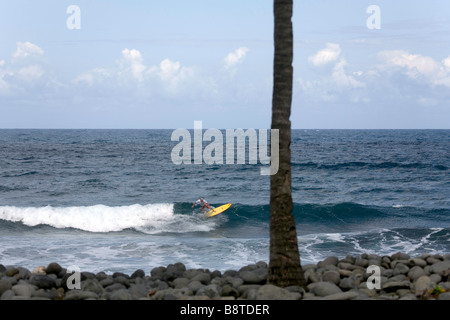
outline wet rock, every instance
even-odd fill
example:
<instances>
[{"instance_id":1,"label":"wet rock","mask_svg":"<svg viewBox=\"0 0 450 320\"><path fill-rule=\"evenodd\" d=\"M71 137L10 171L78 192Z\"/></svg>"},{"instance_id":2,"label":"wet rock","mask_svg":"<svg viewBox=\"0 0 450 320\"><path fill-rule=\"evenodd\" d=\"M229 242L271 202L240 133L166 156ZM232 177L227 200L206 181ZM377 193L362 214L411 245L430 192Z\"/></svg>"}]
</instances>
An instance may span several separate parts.
<instances>
[{"instance_id":1,"label":"wet rock","mask_svg":"<svg viewBox=\"0 0 450 320\"><path fill-rule=\"evenodd\" d=\"M333 283L329 282L322 282L324 281L313 283L307 286L310 292L317 296L324 297L333 294L337 293L341 293L342 291L340 288Z\"/></svg>"},{"instance_id":2,"label":"wet rock","mask_svg":"<svg viewBox=\"0 0 450 320\"><path fill-rule=\"evenodd\" d=\"M63 268L57 263L56 262L52 262L47 266L45 270L46 274L53 274L57 275L61 272Z\"/></svg>"},{"instance_id":3,"label":"wet rock","mask_svg":"<svg viewBox=\"0 0 450 320\"><path fill-rule=\"evenodd\" d=\"M283 288L268 284L261 286L256 292L256 300L297 300L301 298L302 296L300 293L296 292L291 292Z\"/></svg>"},{"instance_id":4,"label":"wet rock","mask_svg":"<svg viewBox=\"0 0 450 320\"><path fill-rule=\"evenodd\" d=\"M35 286L42 289L50 289L56 286L56 282L54 278L48 275L35 275L30 279L30 283Z\"/></svg>"},{"instance_id":5,"label":"wet rock","mask_svg":"<svg viewBox=\"0 0 450 320\"><path fill-rule=\"evenodd\" d=\"M340 280L340 276L339 272L335 271L326 271L322 276L322 280L325 281L331 282L335 284L339 284Z\"/></svg>"},{"instance_id":6,"label":"wet rock","mask_svg":"<svg viewBox=\"0 0 450 320\"><path fill-rule=\"evenodd\" d=\"M329 256L331 257L327 257L326 259L322 261L317 264L318 268L323 268L328 265L332 265L336 266L338 264L339 260L338 258L334 256Z\"/></svg>"}]
</instances>

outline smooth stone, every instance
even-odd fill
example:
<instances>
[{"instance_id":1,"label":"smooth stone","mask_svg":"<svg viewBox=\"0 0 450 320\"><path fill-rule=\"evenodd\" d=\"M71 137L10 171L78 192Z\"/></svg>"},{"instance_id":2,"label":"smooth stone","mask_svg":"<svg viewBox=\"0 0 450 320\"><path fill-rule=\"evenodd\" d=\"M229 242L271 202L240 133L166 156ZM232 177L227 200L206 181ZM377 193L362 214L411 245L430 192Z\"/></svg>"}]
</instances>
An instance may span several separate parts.
<instances>
[{"instance_id":1,"label":"smooth stone","mask_svg":"<svg viewBox=\"0 0 450 320\"><path fill-rule=\"evenodd\" d=\"M11 300L15 295L14 291L10 289L6 290L0 297L0 300Z\"/></svg>"},{"instance_id":2,"label":"smooth stone","mask_svg":"<svg viewBox=\"0 0 450 320\"><path fill-rule=\"evenodd\" d=\"M182 287L187 287L190 281L189 279L185 278L177 278L172 281L172 286L177 289L184 288Z\"/></svg>"},{"instance_id":3,"label":"smooth stone","mask_svg":"<svg viewBox=\"0 0 450 320\"><path fill-rule=\"evenodd\" d=\"M413 258L409 260L409 265L414 266L418 266L423 268L424 267L428 264L427 263L424 259L418 258Z\"/></svg>"},{"instance_id":4,"label":"smooth stone","mask_svg":"<svg viewBox=\"0 0 450 320\"><path fill-rule=\"evenodd\" d=\"M121 289L116 291L115 290L112 294L111 293L110 300L133 300L133 299L132 295L128 292L129 291L125 289Z\"/></svg>"},{"instance_id":5,"label":"smooth stone","mask_svg":"<svg viewBox=\"0 0 450 320\"><path fill-rule=\"evenodd\" d=\"M14 267L7 267L5 273L7 276L12 277L18 273L19 273L19 269Z\"/></svg>"},{"instance_id":6,"label":"smooth stone","mask_svg":"<svg viewBox=\"0 0 450 320\"><path fill-rule=\"evenodd\" d=\"M243 285L243 281L240 277L236 276L225 276L227 277L223 277L224 281L232 286L232 287L237 288L242 285Z\"/></svg>"},{"instance_id":7,"label":"smooth stone","mask_svg":"<svg viewBox=\"0 0 450 320\"><path fill-rule=\"evenodd\" d=\"M97 299L98 297L98 295L96 293L88 291L76 290L71 290L73 291L68 291L63 298L63 300L80 300L93 299Z\"/></svg>"},{"instance_id":8,"label":"smooth stone","mask_svg":"<svg viewBox=\"0 0 450 320\"><path fill-rule=\"evenodd\" d=\"M402 263L397 263L393 271L393 275L404 274L408 273L409 269L410 268L406 265Z\"/></svg>"},{"instance_id":9,"label":"smooth stone","mask_svg":"<svg viewBox=\"0 0 450 320\"><path fill-rule=\"evenodd\" d=\"M179 299L186 296L192 296L192 292L187 288L178 289L168 288L168 289L157 291L151 298L151 300L168 300Z\"/></svg>"},{"instance_id":10,"label":"smooth stone","mask_svg":"<svg viewBox=\"0 0 450 320\"><path fill-rule=\"evenodd\" d=\"M22 267L18 267L19 273L14 276L19 280L20 279L28 280L27 279L33 274L26 268Z\"/></svg>"},{"instance_id":11,"label":"smooth stone","mask_svg":"<svg viewBox=\"0 0 450 320\"><path fill-rule=\"evenodd\" d=\"M393 276L389 278L388 279L386 282L400 282L405 280L406 278L407 277L403 274L400 274Z\"/></svg>"},{"instance_id":12,"label":"smooth stone","mask_svg":"<svg viewBox=\"0 0 450 320\"><path fill-rule=\"evenodd\" d=\"M450 274L450 260L443 260L445 261L440 261L435 263L431 265L429 270L430 270L431 273L435 273L441 275L441 276L448 275Z\"/></svg>"},{"instance_id":13,"label":"smooth stone","mask_svg":"<svg viewBox=\"0 0 450 320\"><path fill-rule=\"evenodd\" d=\"M44 266L39 266L35 268L34 268L32 272L32 274L39 274L43 275L47 274L46 271L46 267Z\"/></svg>"},{"instance_id":14,"label":"smooth stone","mask_svg":"<svg viewBox=\"0 0 450 320\"><path fill-rule=\"evenodd\" d=\"M31 297L31 296L35 290L33 287L33 286L26 284L16 284L18 285L14 285L11 289L15 294L16 296L20 296Z\"/></svg>"},{"instance_id":15,"label":"smooth stone","mask_svg":"<svg viewBox=\"0 0 450 320\"><path fill-rule=\"evenodd\" d=\"M270 284L268 284L261 286L256 292L256 300L296 300L300 299L302 295L300 293L296 292L291 292L283 288L278 287Z\"/></svg>"},{"instance_id":16,"label":"smooth stone","mask_svg":"<svg viewBox=\"0 0 450 320\"><path fill-rule=\"evenodd\" d=\"M167 281L172 281L177 278L182 276L186 269L185 265L181 263L177 263L173 264L169 264L166 269L162 277L162 280Z\"/></svg>"},{"instance_id":17,"label":"smooth stone","mask_svg":"<svg viewBox=\"0 0 450 320\"><path fill-rule=\"evenodd\" d=\"M128 277L120 275L120 276L115 277L114 280L115 283L119 283L123 285L128 288L130 285L130 281L129 281Z\"/></svg>"},{"instance_id":18,"label":"smooth stone","mask_svg":"<svg viewBox=\"0 0 450 320\"><path fill-rule=\"evenodd\" d=\"M304 275L306 282L314 282L312 283L319 282L320 280L320 276L318 272L315 272L315 269L309 269L304 272Z\"/></svg>"},{"instance_id":19,"label":"smooth stone","mask_svg":"<svg viewBox=\"0 0 450 320\"><path fill-rule=\"evenodd\" d=\"M338 268L340 269L347 270L351 270L351 269L353 265L353 264L345 262L339 262L338 264Z\"/></svg>"},{"instance_id":20,"label":"smooth stone","mask_svg":"<svg viewBox=\"0 0 450 320\"><path fill-rule=\"evenodd\" d=\"M396 259L398 260L393 260L391 263L391 268L394 269L398 265L396 264L401 264L408 265L409 264L409 260L401 259Z\"/></svg>"},{"instance_id":21,"label":"smooth stone","mask_svg":"<svg viewBox=\"0 0 450 320\"><path fill-rule=\"evenodd\" d=\"M408 281L389 281L389 282L382 284L381 289L385 291L386 292L394 292L400 289L410 289L410 282Z\"/></svg>"},{"instance_id":22,"label":"smooth stone","mask_svg":"<svg viewBox=\"0 0 450 320\"><path fill-rule=\"evenodd\" d=\"M237 299L239 296L239 291L235 288L230 285L227 284L222 287L222 296L231 296Z\"/></svg>"},{"instance_id":23,"label":"smooth stone","mask_svg":"<svg viewBox=\"0 0 450 320\"><path fill-rule=\"evenodd\" d=\"M446 292L439 294L438 299L439 300L450 300L450 292Z\"/></svg>"},{"instance_id":24,"label":"smooth stone","mask_svg":"<svg viewBox=\"0 0 450 320\"><path fill-rule=\"evenodd\" d=\"M340 275L344 277L348 277L352 275L353 274L352 271L343 269L339 269L338 271Z\"/></svg>"},{"instance_id":25,"label":"smooth stone","mask_svg":"<svg viewBox=\"0 0 450 320\"><path fill-rule=\"evenodd\" d=\"M52 289L50 288L56 287L56 282L54 278L48 275L34 275L30 280L30 284L37 286L38 288L47 289Z\"/></svg>"},{"instance_id":26,"label":"smooth stone","mask_svg":"<svg viewBox=\"0 0 450 320\"><path fill-rule=\"evenodd\" d=\"M123 289L126 289L126 286L122 285L124 284L119 283L116 283L112 284L106 287L105 289L107 292L111 292Z\"/></svg>"},{"instance_id":27,"label":"smooth stone","mask_svg":"<svg viewBox=\"0 0 450 320\"><path fill-rule=\"evenodd\" d=\"M204 286L203 286L199 289L197 291L195 295L197 296L202 295L208 296L209 298L213 298L220 297L222 294L222 288L219 286L212 284Z\"/></svg>"},{"instance_id":28,"label":"smooth stone","mask_svg":"<svg viewBox=\"0 0 450 320\"><path fill-rule=\"evenodd\" d=\"M360 258L356 258L354 264L358 266L360 266L364 268L367 268L369 265L369 261L366 259Z\"/></svg>"},{"instance_id":29,"label":"smooth stone","mask_svg":"<svg viewBox=\"0 0 450 320\"><path fill-rule=\"evenodd\" d=\"M135 271L131 276L132 279L140 277L138 278L144 278L145 276L145 272L141 269L139 269Z\"/></svg>"},{"instance_id":30,"label":"smooth stone","mask_svg":"<svg viewBox=\"0 0 450 320\"><path fill-rule=\"evenodd\" d=\"M339 272L335 271L326 271L322 276L322 281L326 281L331 282L337 285L340 281L340 276Z\"/></svg>"},{"instance_id":31,"label":"smooth stone","mask_svg":"<svg viewBox=\"0 0 450 320\"><path fill-rule=\"evenodd\" d=\"M410 255L405 253L399 252L396 253L391 256L392 261L393 260L408 260L410 259Z\"/></svg>"},{"instance_id":32,"label":"smooth stone","mask_svg":"<svg viewBox=\"0 0 450 320\"><path fill-rule=\"evenodd\" d=\"M244 283L253 284L259 284L267 282L268 270L267 268L257 268L257 269L250 271L245 271L239 272L239 277L243 279Z\"/></svg>"},{"instance_id":33,"label":"smooth stone","mask_svg":"<svg viewBox=\"0 0 450 320\"><path fill-rule=\"evenodd\" d=\"M160 267L156 267L154 268L150 271L150 275L154 278L159 279L161 279L164 273L166 268L161 266Z\"/></svg>"},{"instance_id":34,"label":"smooth stone","mask_svg":"<svg viewBox=\"0 0 450 320\"><path fill-rule=\"evenodd\" d=\"M430 265L440 262L440 259L439 259L432 257L428 257L426 260L429 265Z\"/></svg>"},{"instance_id":35,"label":"smooth stone","mask_svg":"<svg viewBox=\"0 0 450 320\"><path fill-rule=\"evenodd\" d=\"M349 291L347 292L337 293L329 295L324 297L325 300L349 300L354 299L360 295L356 292L354 291Z\"/></svg>"},{"instance_id":36,"label":"smooth stone","mask_svg":"<svg viewBox=\"0 0 450 320\"><path fill-rule=\"evenodd\" d=\"M442 278L439 274L434 273L430 275L429 275L431 282L436 283L437 283L441 282Z\"/></svg>"},{"instance_id":37,"label":"smooth stone","mask_svg":"<svg viewBox=\"0 0 450 320\"><path fill-rule=\"evenodd\" d=\"M338 264L339 260L338 258L334 256L329 256L331 257L328 257L324 260L319 262L317 265L318 268L323 268L328 265L332 265L336 266Z\"/></svg>"},{"instance_id":38,"label":"smooth stone","mask_svg":"<svg viewBox=\"0 0 450 320\"><path fill-rule=\"evenodd\" d=\"M344 290L349 290L355 287L356 287L356 283L354 278L352 277L348 277L341 279L339 283L339 287Z\"/></svg>"},{"instance_id":39,"label":"smooth stone","mask_svg":"<svg viewBox=\"0 0 450 320\"><path fill-rule=\"evenodd\" d=\"M252 284L245 284L243 285L242 285L237 288L236 288L239 292L241 296L244 296L247 291L254 289L258 290L261 286L262 285Z\"/></svg>"},{"instance_id":40,"label":"smooth stone","mask_svg":"<svg viewBox=\"0 0 450 320\"><path fill-rule=\"evenodd\" d=\"M200 288L204 286L200 281L196 280L191 280L187 286L188 289L190 290L194 293L196 293Z\"/></svg>"},{"instance_id":41,"label":"smooth stone","mask_svg":"<svg viewBox=\"0 0 450 320\"><path fill-rule=\"evenodd\" d=\"M201 272L203 273L198 274L191 279L193 281L199 281L203 284L209 284L210 280L211 282L211 277L209 273Z\"/></svg>"},{"instance_id":42,"label":"smooth stone","mask_svg":"<svg viewBox=\"0 0 450 320\"><path fill-rule=\"evenodd\" d=\"M425 272L422 267L418 266L414 266L409 270L407 275L413 282L417 280L420 277L424 275L426 275Z\"/></svg>"},{"instance_id":43,"label":"smooth stone","mask_svg":"<svg viewBox=\"0 0 450 320\"><path fill-rule=\"evenodd\" d=\"M137 299L145 298L146 299L149 292L149 287L143 284L132 284L128 290L133 297Z\"/></svg>"},{"instance_id":44,"label":"smooth stone","mask_svg":"<svg viewBox=\"0 0 450 320\"><path fill-rule=\"evenodd\" d=\"M329 282L325 282L321 281L321 282L312 283L307 286L310 292L314 293L317 296L324 297L333 294L337 293L341 293L342 291L340 288L333 283Z\"/></svg>"},{"instance_id":45,"label":"smooth stone","mask_svg":"<svg viewBox=\"0 0 450 320\"><path fill-rule=\"evenodd\" d=\"M104 279L99 282L103 287L106 287L112 285L114 283L114 279L110 276L108 276L108 277Z\"/></svg>"},{"instance_id":46,"label":"smooth stone","mask_svg":"<svg viewBox=\"0 0 450 320\"><path fill-rule=\"evenodd\" d=\"M95 279L96 277L96 275L94 273L85 271L83 272L81 272L81 279L82 281L88 279ZM115 274L117 273L114 273L113 277L115 277Z\"/></svg>"},{"instance_id":47,"label":"smooth stone","mask_svg":"<svg viewBox=\"0 0 450 320\"><path fill-rule=\"evenodd\" d=\"M10 281L6 279L1 278L0 281L0 296L6 291L11 289L12 287L12 285Z\"/></svg>"},{"instance_id":48,"label":"smooth stone","mask_svg":"<svg viewBox=\"0 0 450 320\"><path fill-rule=\"evenodd\" d=\"M430 277L424 275L424 276L419 277L414 283L413 286L414 291L416 295L421 295L425 293L433 288L433 284L430 278Z\"/></svg>"},{"instance_id":49,"label":"smooth stone","mask_svg":"<svg viewBox=\"0 0 450 320\"><path fill-rule=\"evenodd\" d=\"M109 277L105 272L101 271L102 272L98 272L96 275L96 279L99 281L101 281L107 279Z\"/></svg>"},{"instance_id":50,"label":"smooth stone","mask_svg":"<svg viewBox=\"0 0 450 320\"><path fill-rule=\"evenodd\" d=\"M81 282L81 290L93 292L99 295L101 295L105 290L98 280L90 279L88 279Z\"/></svg>"},{"instance_id":51,"label":"smooth stone","mask_svg":"<svg viewBox=\"0 0 450 320\"><path fill-rule=\"evenodd\" d=\"M58 275L62 270L63 269L58 263L54 262L52 262L46 267L45 272L48 274L54 274Z\"/></svg>"},{"instance_id":52,"label":"smooth stone","mask_svg":"<svg viewBox=\"0 0 450 320\"><path fill-rule=\"evenodd\" d=\"M295 285L291 286L290 286L283 288L286 290L290 292L293 292L298 293L303 296L305 292L305 289L303 287Z\"/></svg>"}]
</instances>

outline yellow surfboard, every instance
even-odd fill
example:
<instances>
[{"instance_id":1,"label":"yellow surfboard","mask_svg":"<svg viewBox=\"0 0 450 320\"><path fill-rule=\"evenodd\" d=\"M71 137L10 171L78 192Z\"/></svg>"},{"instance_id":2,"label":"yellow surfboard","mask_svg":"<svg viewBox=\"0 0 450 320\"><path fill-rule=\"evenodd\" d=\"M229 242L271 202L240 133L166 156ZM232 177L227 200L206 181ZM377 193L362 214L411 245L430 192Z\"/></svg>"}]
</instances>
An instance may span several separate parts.
<instances>
[{"instance_id":1,"label":"yellow surfboard","mask_svg":"<svg viewBox=\"0 0 450 320\"><path fill-rule=\"evenodd\" d=\"M221 213L227 210L232 204L230 203L228 203L213 209L207 212L207 217L212 217Z\"/></svg>"}]
</instances>

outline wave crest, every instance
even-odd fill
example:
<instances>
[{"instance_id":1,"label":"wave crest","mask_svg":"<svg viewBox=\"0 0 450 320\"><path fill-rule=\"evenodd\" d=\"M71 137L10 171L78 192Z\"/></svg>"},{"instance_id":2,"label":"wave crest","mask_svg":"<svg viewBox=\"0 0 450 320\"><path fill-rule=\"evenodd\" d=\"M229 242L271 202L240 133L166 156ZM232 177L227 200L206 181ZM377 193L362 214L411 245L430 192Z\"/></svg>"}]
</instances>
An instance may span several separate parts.
<instances>
[{"instance_id":1,"label":"wave crest","mask_svg":"<svg viewBox=\"0 0 450 320\"><path fill-rule=\"evenodd\" d=\"M191 219L186 219L174 212L174 204L161 203L159 204L149 204L145 205L135 204L127 206L120 206L114 207L103 205L72 207L54 207L50 206L42 207L30 207L24 208L9 206L0 207L0 219L11 222L20 222L29 227L33 227L41 225L47 225L56 228L72 228L90 232L115 232L130 229L151 234L165 232L183 232L208 231L212 227L207 224L197 224L198 217L192 215ZM181 228L180 226L180 220L184 220Z\"/></svg>"}]
</instances>

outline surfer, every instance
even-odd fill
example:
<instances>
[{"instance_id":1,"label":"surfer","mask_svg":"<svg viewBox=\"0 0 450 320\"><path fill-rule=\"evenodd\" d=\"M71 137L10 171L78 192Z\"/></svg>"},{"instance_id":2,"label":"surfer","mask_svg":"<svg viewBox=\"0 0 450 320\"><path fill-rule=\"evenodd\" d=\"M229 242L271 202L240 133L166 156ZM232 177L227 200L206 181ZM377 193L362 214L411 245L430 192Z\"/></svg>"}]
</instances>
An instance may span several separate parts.
<instances>
[{"instance_id":1,"label":"surfer","mask_svg":"<svg viewBox=\"0 0 450 320\"><path fill-rule=\"evenodd\" d=\"M205 208L211 209L211 210L213 209L209 204L207 201L202 198L198 199L200 200L195 201L192 207L193 209L195 205L199 204L201 207L203 213L205 213Z\"/></svg>"}]
</instances>

